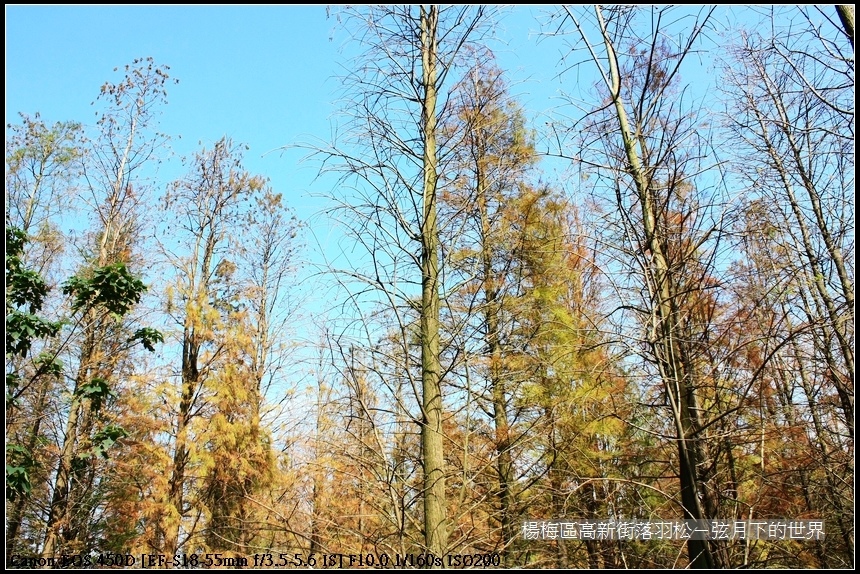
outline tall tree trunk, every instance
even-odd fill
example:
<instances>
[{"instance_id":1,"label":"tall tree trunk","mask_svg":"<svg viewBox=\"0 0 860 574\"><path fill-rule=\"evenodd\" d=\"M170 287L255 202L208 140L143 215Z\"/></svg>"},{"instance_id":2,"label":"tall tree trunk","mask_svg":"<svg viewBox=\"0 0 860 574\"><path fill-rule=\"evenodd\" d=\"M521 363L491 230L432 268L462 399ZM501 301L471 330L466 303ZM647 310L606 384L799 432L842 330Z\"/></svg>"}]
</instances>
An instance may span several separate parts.
<instances>
[{"instance_id":1,"label":"tall tree trunk","mask_svg":"<svg viewBox=\"0 0 860 574\"><path fill-rule=\"evenodd\" d=\"M421 435L424 472L424 524L425 544L428 551L439 557L443 556L447 549L446 505L442 421L441 370L439 332L439 241L437 225L437 126L436 107L438 6L432 5L428 8L421 6L421 51L424 93L422 104L422 122L424 129L423 171L424 175L421 267L422 275L422 301L420 325L422 352L422 400L423 422Z\"/></svg>"},{"instance_id":2,"label":"tall tree trunk","mask_svg":"<svg viewBox=\"0 0 860 574\"><path fill-rule=\"evenodd\" d=\"M628 164L628 172L633 178L642 215L643 245L651 252L650 267L647 272L654 303L652 311L652 344L658 363L658 367L672 410L677 437L682 505L685 519L701 520L707 518L700 495L698 450L698 407L691 373L685 372L683 356L677 338L679 334L678 315L673 312L673 303L679 294L669 266L665 243L658 230L659 207L637 148L638 138L633 134L621 96L620 72L614 47L606 29L600 7L596 5L595 10L602 34L610 67L610 93L615 110ZM719 567L707 541L690 539L687 544L692 567L709 568Z\"/></svg>"},{"instance_id":3,"label":"tall tree trunk","mask_svg":"<svg viewBox=\"0 0 860 574\"><path fill-rule=\"evenodd\" d=\"M96 309L89 308L83 315L84 332L74 390L57 470L42 556L52 557L60 550L66 550L59 547L61 530L69 528L72 521L71 513L79 501L81 483L76 481L72 471L76 455L88 444L91 424L90 401L77 398L78 391L94 377L110 380L118 356L106 356L105 346L110 318L100 318ZM98 268L117 263L129 263L133 241L133 225L136 219L134 206L123 209L132 193L129 177L129 165L138 131L138 114L131 118L123 149L119 150L111 144L115 163L112 170L106 174L110 179L105 200L98 212L102 220L97 243L97 256L88 262ZM92 461L79 459L80 465L87 465L92 476ZM88 471L79 469L73 473L82 478ZM71 552L83 552L83 548L74 548ZM144 96L136 103L141 106Z\"/></svg>"},{"instance_id":4,"label":"tall tree trunk","mask_svg":"<svg viewBox=\"0 0 860 574\"><path fill-rule=\"evenodd\" d=\"M68 496L75 452L75 446L81 403L76 397L71 404L65 432L65 437L56 474L56 478L51 503L48 520L48 526L42 556L46 558L52 558L58 555L61 531L70 521L69 508L70 506ZM75 386L76 392L80 385L77 382Z\"/></svg>"},{"instance_id":5,"label":"tall tree trunk","mask_svg":"<svg viewBox=\"0 0 860 574\"><path fill-rule=\"evenodd\" d=\"M89 414L90 401L80 399L79 390L97 373L96 366L101 341L105 336L103 325L97 318L95 310L91 309L85 313L85 334L80 353L79 365L73 392L59 460L57 467L42 556L50 558L65 550L62 546L62 531L70 527L72 520L72 512L76 505L74 480L79 474L73 468L76 457L84 440L82 428ZM106 265L100 259L99 265ZM81 464L90 464L85 461Z\"/></svg>"},{"instance_id":6,"label":"tall tree trunk","mask_svg":"<svg viewBox=\"0 0 860 574\"><path fill-rule=\"evenodd\" d=\"M176 441L170 478L168 484L168 506L163 527L164 537L164 554L171 558L179 549L179 533L183 515L185 471L190 454L187 445L192 406L195 392L199 384L198 358L199 346L194 336L194 330L186 327L183 344L182 367L182 390L177 425Z\"/></svg>"},{"instance_id":7,"label":"tall tree trunk","mask_svg":"<svg viewBox=\"0 0 860 574\"><path fill-rule=\"evenodd\" d=\"M502 538L502 545L500 551L501 567L508 567L509 547L516 535L513 525L513 501L512 486L513 480L510 433L507 409L505 381L501 371L500 317L498 296L499 292L499 282L493 271L492 259L493 255L490 239L491 232L488 209L488 185L480 159L486 152L483 145L481 129L476 129L478 155L476 175L477 199L481 222L483 285L485 302L484 315L487 351L490 362L490 386L492 390L493 418L496 438L497 470L499 481L498 497Z\"/></svg>"}]
</instances>

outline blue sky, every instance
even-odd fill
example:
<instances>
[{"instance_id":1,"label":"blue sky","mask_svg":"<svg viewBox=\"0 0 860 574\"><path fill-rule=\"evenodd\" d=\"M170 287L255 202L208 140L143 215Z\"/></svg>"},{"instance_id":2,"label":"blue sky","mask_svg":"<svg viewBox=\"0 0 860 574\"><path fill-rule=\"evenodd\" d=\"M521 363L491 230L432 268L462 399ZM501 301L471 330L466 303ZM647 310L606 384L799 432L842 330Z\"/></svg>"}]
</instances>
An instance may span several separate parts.
<instances>
[{"instance_id":1,"label":"blue sky","mask_svg":"<svg viewBox=\"0 0 860 574\"><path fill-rule=\"evenodd\" d=\"M104 81L119 81L121 74L112 72L137 58L152 56L157 64L167 64L180 83L171 87L160 128L175 138L172 145L178 155L189 155L226 135L251 147L244 162L250 171L269 177L276 191L281 191L302 219L307 219L321 207L308 193L330 191L313 183L316 166L299 164L304 154L297 149L282 153L273 150L311 138L330 138L339 75L348 60L339 52L347 37L334 16L327 18L326 5L238 6L49 6L6 5L6 123L18 122L17 112L41 113L43 120L91 122L94 116L91 105ZM557 39L539 39L540 21L553 6L514 6L502 18L496 35L505 39L494 46L500 67L506 71L512 92L539 126L543 115L559 105L559 90L577 79L573 73L558 79L562 42ZM174 172L161 174L172 180L184 173L178 164Z\"/></svg>"},{"instance_id":2,"label":"blue sky","mask_svg":"<svg viewBox=\"0 0 860 574\"><path fill-rule=\"evenodd\" d=\"M348 60L339 52L347 37L334 16L327 18L326 5L94 6L6 5L5 123L18 122L17 112L40 113L44 121L93 121L92 103L104 81L119 81L121 74L111 71L141 57L152 56L158 64L167 64L181 84L171 87L161 124L162 130L175 137L172 148L180 155L189 155L226 135L251 147L244 160L249 171L267 176L305 220L321 206L307 193L330 191L312 184L316 166L299 166L303 153L297 150L281 153L271 151L313 137L328 140L339 84L337 77ZM500 67L506 71L512 90L539 128L543 123L543 114L557 108L559 91L577 80L592 85L595 76L569 74L559 79L562 40L539 38L540 22L554 6L513 6L502 18L496 35L505 40L494 45ZM700 70L685 70L697 88L706 89L712 80L705 64ZM738 9L725 6L718 8L717 19L727 21L726 15ZM170 179L184 173L179 167Z\"/></svg>"},{"instance_id":3,"label":"blue sky","mask_svg":"<svg viewBox=\"0 0 860 574\"><path fill-rule=\"evenodd\" d=\"M167 64L180 83L169 90L169 103L163 110L161 129L174 137L173 146L178 154L189 154L225 135L252 147L246 155L246 167L271 178L273 184L304 217L315 211L314 202L304 195L312 189L313 167L299 168L300 152L262 154L311 136L326 139L330 134L340 70L346 59L338 52L346 37L334 17L327 18L325 5L287 6L6 6L6 123L17 122L17 112L40 112L44 121L93 121L92 103L104 81L118 81L121 75L112 71L139 57L152 56L158 64ZM518 88L531 101L538 86L543 100L558 59L557 53L544 53L528 35L539 27L534 17L541 9L519 7L504 20L505 36L510 37L510 47L499 46L499 56L518 81L530 75L533 80ZM550 104L541 102L533 109L544 109Z\"/></svg>"},{"instance_id":4,"label":"blue sky","mask_svg":"<svg viewBox=\"0 0 860 574\"><path fill-rule=\"evenodd\" d=\"M16 112L39 112L46 121L73 120L87 122L94 116L90 104L105 81L119 81L120 74L111 72L139 57L152 56L157 63L171 65L171 74L181 82L169 89L169 104L165 107L160 129L175 137L173 147L180 155L190 153L227 135L251 147L245 158L249 170L271 177L274 185L296 204L299 189L308 185L310 178L295 178L296 161L287 161L273 153L261 159L263 153L291 142L303 133L326 134L333 83L329 79L336 70L337 47L327 39L334 20L327 20L324 6L243 7L173 7L15 6L6 8L6 122L15 121Z\"/></svg>"}]
</instances>

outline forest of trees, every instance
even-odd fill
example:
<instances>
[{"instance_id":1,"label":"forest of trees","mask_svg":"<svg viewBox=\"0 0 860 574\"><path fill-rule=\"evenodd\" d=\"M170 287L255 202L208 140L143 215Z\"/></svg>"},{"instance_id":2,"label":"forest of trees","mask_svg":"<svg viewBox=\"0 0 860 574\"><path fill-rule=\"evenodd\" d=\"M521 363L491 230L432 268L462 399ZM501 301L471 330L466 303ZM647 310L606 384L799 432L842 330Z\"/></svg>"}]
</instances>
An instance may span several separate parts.
<instances>
[{"instance_id":1,"label":"forest of trees","mask_svg":"<svg viewBox=\"0 0 860 574\"><path fill-rule=\"evenodd\" d=\"M244 143L225 137L183 160L184 176L164 182L155 167L169 150L169 127L159 123L175 80L169 67L146 57L132 61L96 92L97 122L57 121L23 113L6 130L6 554L23 567L66 555L65 565L119 566L176 566L380 566L380 559L413 556L407 566L423 567L427 557L472 556L504 568L854 568L854 88L853 5L761 9L762 26L728 28L711 8L556 6L539 25L544 37L564 40L562 80L577 94L537 129L492 52L502 9L492 6L340 6L337 22L353 36L356 58L344 64L342 129L332 141L305 146L323 181L335 181L324 217L342 230L345 253L320 272L301 265L307 237L283 190L243 166ZM658 540L530 539L522 534L524 521L563 520L822 520L827 534L819 540ZM696 99L687 73L701 52L718 47L714 100ZM299 283L333 294L328 309L309 321L293 291ZM87 229L70 233L57 222L70 209L81 215ZM294 338L298 321L317 331L314 346ZM291 384L299 364L313 363L311 383ZM542 170L545 160L564 167L551 179Z\"/></svg>"}]
</instances>

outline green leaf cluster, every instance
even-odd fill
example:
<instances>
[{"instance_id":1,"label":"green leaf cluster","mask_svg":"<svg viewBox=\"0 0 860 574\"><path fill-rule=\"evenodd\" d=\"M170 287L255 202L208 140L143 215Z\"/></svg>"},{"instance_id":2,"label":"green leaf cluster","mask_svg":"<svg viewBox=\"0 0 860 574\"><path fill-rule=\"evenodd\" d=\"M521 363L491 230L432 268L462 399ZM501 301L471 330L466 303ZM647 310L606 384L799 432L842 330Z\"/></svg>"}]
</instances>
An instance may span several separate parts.
<instances>
[{"instance_id":1,"label":"green leaf cluster","mask_svg":"<svg viewBox=\"0 0 860 574\"><path fill-rule=\"evenodd\" d=\"M154 343L163 343L164 339L163 334L157 330L152 328L139 328L128 341L130 343L137 341L141 342L145 349L151 352L155 352Z\"/></svg>"},{"instance_id":2,"label":"green leaf cluster","mask_svg":"<svg viewBox=\"0 0 860 574\"><path fill-rule=\"evenodd\" d=\"M36 271L25 268L22 258L28 238L26 232L11 226L6 231L6 355L26 357L32 346L33 341L56 336L63 323L59 321L49 321L37 315L41 310L49 290L45 281ZM101 307L116 318L126 315L133 306L139 302L146 288L142 281L131 274L122 262L94 269L87 278L82 274L74 276L63 285L62 294L72 297L71 309L73 313ZM20 496L27 496L31 490L30 471L34 463L32 456L26 448L17 444L7 444L6 491L7 500L13 501ZM89 401L92 412L98 412L112 392L108 380L96 377L79 387L75 394L78 399ZM110 425L94 435L92 449L86 453L85 458L92 456L107 458L107 449L126 434L120 426ZM63 364L51 353L41 353L32 360L36 369L34 378L44 375L58 376L62 374ZM140 341L147 350L154 351L154 344L163 342L163 335L153 328L140 328L127 342ZM21 380L21 375L13 370L6 375L7 406L13 405Z\"/></svg>"},{"instance_id":3,"label":"green leaf cluster","mask_svg":"<svg viewBox=\"0 0 860 574\"><path fill-rule=\"evenodd\" d=\"M107 451L119 440L129 435L122 427L115 425L108 425L97 432L92 439L92 446L90 452L91 455L98 456L104 459L108 459Z\"/></svg>"},{"instance_id":4,"label":"green leaf cluster","mask_svg":"<svg viewBox=\"0 0 860 574\"><path fill-rule=\"evenodd\" d=\"M44 280L37 272L24 268L21 257L28 239L25 232L10 226L6 231L6 243L7 249L5 258L6 266L6 354L25 356L30 350L33 340L55 336L60 328L60 323L48 321L35 315L40 311L49 290ZM28 311L20 310L27 306Z\"/></svg>"},{"instance_id":5,"label":"green leaf cluster","mask_svg":"<svg viewBox=\"0 0 860 574\"><path fill-rule=\"evenodd\" d=\"M6 444L6 499L13 502L19 496L26 496L31 492L30 471L35 464L35 462L31 454L25 447L15 444Z\"/></svg>"},{"instance_id":6,"label":"green leaf cluster","mask_svg":"<svg viewBox=\"0 0 860 574\"><path fill-rule=\"evenodd\" d=\"M82 399L89 400L93 412L99 411L105 399L109 397L112 393L108 382L104 378L95 377L90 382L80 386L76 391L76 395Z\"/></svg>"},{"instance_id":7,"label":"green leaf cluster","mask_svg":"<svg viewBox=\"0 0 860 574\"><path fill-rule=\"evenodd\" d=\"M123 316L136 304L140 301L142 294L147 290L143 282L131 274L124 263L120 262L95 269L90 279L77 276L72 277L63 286L62 293L73 297L72 312L102 306L114 316L119 317Z\"/></svg>"}]
</instances>

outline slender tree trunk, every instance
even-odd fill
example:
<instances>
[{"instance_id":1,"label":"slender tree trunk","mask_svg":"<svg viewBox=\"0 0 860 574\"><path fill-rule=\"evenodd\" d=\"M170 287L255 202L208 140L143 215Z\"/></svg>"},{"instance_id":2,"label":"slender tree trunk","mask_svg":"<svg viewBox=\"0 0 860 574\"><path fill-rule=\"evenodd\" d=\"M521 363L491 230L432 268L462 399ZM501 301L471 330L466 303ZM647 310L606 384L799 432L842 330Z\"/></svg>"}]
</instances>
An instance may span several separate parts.
<instances>
[{"instance_id":1,"label":"slender tree trunk","mask_svg":"<svg viewBox=\"0 0 860 574\"><path fill-rule=\"evenodd\" d=\"M408 491L406 468L407 461L406 450L406 432L405 428L408 415L405 411L403 397L403 380L397 380L394 393L395 417L395 427L393 441L393 468L390 491L392 499L392 516L396 531L396 549L402 555L406 553L407 541L407 506L406 502Z\"/></svg>"},{"instance_id":2,"label":"slender tree trunk","mask_svg":"<svg viewBox=\"0 0 860 574\"><path fill-rule=\"evenodd\" d=\"M447 546L446 503L442 419L441 375L439 332L439 241L437 225L437 203L436 190L438 174L436 133L437 129L436 107L438 6L433 5L428 8L421 6L421 48L424 94L422 104L422 122L424 129L424 144L423 167L424 175L421 268L422 272L422 309L420 323L422 354L423 423L421 436L424 471L424 516L425 544L428 551L439 557L445 554Z\"/></svg>"},{"instance_id":3,"label":"slender tree trunk","mask_svg":"<svg viewBox=\"0 0 860 574\"><path fill-rule=\"evenodd\" d=\"M70 406L70 411L66 427L65 438L56 475L56 479L51 504L45 541L42 553L42 557L49 558L57 556L59 547L61 531L70 521L68 495L72 473L72 465L74 458L76 437L81 405L79 400L75 397ZM80 386L76 383L76 389Z\"/></svg>"},{"instance_id":4,"label":"slender tree trunk","mask_svg":"<svg viewBox=\"0 0 860 574\"><path fill-rule=\"evenodd\" d=\"M177 425L177 430L172 469L168 485L168 506L163 529L165 543L163 553L170 558L179 550L179 534L184 511L184 496L185 470L190 454L187 445L191 413L195 392L199 385L200 375L198 368L199 345L193 326L186 325L183 343L182 366L182 388Z\"/></svg>"},{"instance_id":5,"label":"slender tree trunk","mask_svg":"<svg viewBox=\"0 0 860 574\"><path fill-rule=\"evenodd\" d=\"M116 357L102 357L106 332L106 319L99 319L95 310L89 309L84 316L84 333L74 391L56 475L43 554L46 558L54 556L60 548L60 533L71 526L73 511L80 497L81 482L76 482L72 467L75 457L87 443L90 424L89 401L81 401L77 396L78 390L95 375L108 380L112 373L110 367L101 368L102 361L115 362ZM99 268L119 262L128 263L132 240L128 233L135 216L133 212L123 216L120 208L130 189L125 182L128 176L127 163L135 140L137 121L136 116L132 121L123 151L116 156L117 166L104 206L106 214L102 220L102 227L98 241L98 255L93 263ZM82 477L86 472L76 471L75 475ZM91 461L81 461L83 465L91 465ZM79 552L83 549L71 549Z\"/></svg>"},{"instance_id":6,"label":"slender tree trunk","mask_svg":"<svg viewBox=\"0 0 860 574\"><path fill-rule=\"evenodd\" d=\"M591 521L597 521L603 518L598 512L597 495L597 488L596 483L592 482L585 485L581 488L581 495L586 512L585 518ZM588 564L590 569L606 568L601 550L601 545L607 545L609 542L586 539L585 544L588 557Z\"/></svg>"},{"instance_id":7,"label":"slender tree trunk","mask_svg":"<svg viewBox=\"0 0 860 574\"><path fill-rule=\"evenodd\" d=\"M318 471L314 475L313 481L312 494L312 501L313 513L311 518L311 522L309 538L309 555L319 553L322 547L322 535L320 511L323 506L322 501L321 487L322 478L318 475L322 474Z\"/></svg>"},{"instance_id":8,"label":"slender tree trunk","mask_svg":"<svg viewBox=\"0 0 860 574\"><path fill-rule=\"evenodd\" d=\"M549 447L551 458L548 467L548 473L550 493L549 505L551 510L551 518L558 519L565 516L567 495L564 491L564 469L561 465L561 453L563 448L559 443L556 427L557 421L553 406L545 406L544 411L544 417L548 422L549 438L550 442ZM556 558L556 569L567 569L570 565L564 540L559 539L554 542ZM542 367L541 379L546 379L545 371Z\"/></svg>"},{"instance_id":9,"label":"slender tree trunk","mask_svg":"<svg viewBox=\"0 0 860 574\"><path fill-rule=\"evenodd\" d=\"M75 503L72 496L74 478L73 465L75 457L79 450L79 438L81 424L86 415L85 411L89 405L89 401L82 401L78 396L78 392L90 378L97 351L97 343L104 335L95 323L96 317L92 309L85 314L86 332L80 354L80 361L73 392L59 462L57 468L42 556L48 558L56 556L61 549L61 532L70 526L72 519L71 513Z\"/></svg>"},{"instance_id":10,"label":"slender tree trunk","mask_svg":"<svg viewBox=\"0 0 860 574\"><path fill-rule=\"evenodd\" d=\"M677 436L682 505L685 519L701 520L707 517L700 498L698 448L697 423L698 410L695 393L690 378L692 374L685 372L681 350L676 337L679 333L677 322L678 314L673 312L672 305L678 294L673 280L663 239L658 231L659 208L637 148L638 138L633 134L621 96L620 72L615 51L606 29L600 6L595 6L595 11L601 29L610 67L610 93L614 106L628 164L628 171L634 181L642 216L643 243L652 254L648 276L655 302L652 314L653 347L657 358L659 371L672 409ZM687 545L692 566L698 568L712 568L719 567L707 541L690 539Z\"/></svg>"},{"instance_id":11,"label":"slender tree trunk","mask_svg":"<svg viewBox=\"0 0 860 574\"><path fill-rule=\"evenodd\" d=\"M493 414L496 438L497 468L499 479L498 501L500 506L500 517L502 540L502 546L500 551L501 567L508 567L509 547L516 535L513 525L512 461L510 450L510 433L507 410L505 381L501 371L501 350L499 328L499 303L498 298L499 288L498 279L493 272L492 257L491 231L488 210L488 188L481 160L485 152L480 128L476 130L478 157L476 169L477 199L481 223L483 279L485 304L484 309L484 319L486 326L486 341L490 364L490 386L492 390Z\"/></svg>"}]
</instances>

